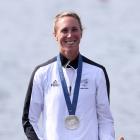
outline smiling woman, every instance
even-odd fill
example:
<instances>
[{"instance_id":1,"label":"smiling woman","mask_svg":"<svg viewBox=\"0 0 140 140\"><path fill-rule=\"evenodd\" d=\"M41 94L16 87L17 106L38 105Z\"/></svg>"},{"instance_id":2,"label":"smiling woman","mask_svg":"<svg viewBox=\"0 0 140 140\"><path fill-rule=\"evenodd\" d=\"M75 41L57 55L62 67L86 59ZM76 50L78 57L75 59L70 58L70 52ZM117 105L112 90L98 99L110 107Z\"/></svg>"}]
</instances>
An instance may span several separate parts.
<instances>
[{"instance_id":1,"label":"smiling woman","mask_svg":"<svg viewBox=\"0 0 140 140\"><path fill-rule=\"evenodd\" d=\"M73 13L64 12L56 16L56 18L54 26L54 35L59 45L60 51L66 58L72 61L73 60L76 58L79 52L79 45L82 35L82 27L81 22L79 17Z\"/></svg>"},{"instance_id":2,"label":"smiling woman","mask_svg":"<svg viewBox=\"0 0 140 140\"><path fill-rule=\"evenodd\" d=\"M54 28L54 35L59 46L59 52L58 56L53 58L45 63L37 66L32 75L27 92L25 103L23 111L23 115L22 119L24 131L27 136L28 140L100 140L115 140L114 131L114 122L111 113L109 103L109 92L110 86L108 76L105 68L101 65L90 60L84 56L80 54L79 47L80 42L82 35L83 30L79 16L75 13L71 12L62 12L55 17ZM42 129L38 125L41 113L42 115Z\"/></svg>"}]
</instances>

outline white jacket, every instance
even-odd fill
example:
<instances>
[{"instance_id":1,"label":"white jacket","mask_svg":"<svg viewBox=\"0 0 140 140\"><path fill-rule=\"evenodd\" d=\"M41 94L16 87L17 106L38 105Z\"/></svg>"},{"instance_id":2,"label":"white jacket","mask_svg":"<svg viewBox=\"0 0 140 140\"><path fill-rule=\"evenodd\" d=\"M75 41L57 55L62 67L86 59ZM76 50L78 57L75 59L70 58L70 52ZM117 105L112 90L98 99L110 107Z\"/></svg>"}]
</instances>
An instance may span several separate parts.
<instances>
[{"instance_id":1,"label":"white jacket","mask_svg":"<svg viewBox=\"0 0 140 140\"><path fill-rule=\"evenodd\" d=\"M64 120L67 115L68 117L68 111L65 100L57 66L57 61L56 57L50 60L46 63L37 67L33 73L31 79L28 89L26 97L25 102L23 113L23 124L24 130L29 140L115 140L114 131L113 120L110 109L109 102L109 80L106 71L104 67L90 60L83 56L82 55L83 61L83 66L80 86L79 95L76 111L76 115L80 121L80 125L78 129L74 130L68 130L65 126ZM73 91L77 74L77 69L69 68L63 68L64 75L68 87L71 86L72 88L70 97L72 101L73 95ZM41 129L38 125L38 122L42 113L42 124Z\"/></svg>"}]
</instances>

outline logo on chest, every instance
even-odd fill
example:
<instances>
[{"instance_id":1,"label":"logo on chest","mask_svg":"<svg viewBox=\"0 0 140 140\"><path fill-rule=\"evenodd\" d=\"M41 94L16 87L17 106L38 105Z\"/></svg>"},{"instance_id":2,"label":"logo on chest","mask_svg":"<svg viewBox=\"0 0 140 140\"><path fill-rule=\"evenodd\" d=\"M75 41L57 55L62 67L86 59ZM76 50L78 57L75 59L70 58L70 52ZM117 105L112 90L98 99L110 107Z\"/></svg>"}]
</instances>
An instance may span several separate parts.
<instances>
[{"instance_id":1,"label":"logo on chest","mask_svg":"<svg viewBox=\"0 0 140 140\"><path fill-rule=\"evenodd\" d=\"M60 86L59 85L58 81L56 80L54 80L51 84L51 86L56 87Z\"/></svg>"},{"instance_id":2,"label":"logo on chest","mask_svg":"<svg viewBox=\"0 0 140 140\"><path fill-rule=\"evenodd\" d=\"M81 89L89 89L88 84L89 83L88 79L83 79L82 81L81 79L80 88ZM54 80L51 84L52 87L58 87L59 85L58 81L56 80Z\"/></svg>"},{"instance_id":3,"label":"logo on chest","mask_svg":"<svg viewBox=\"0 0 140 140\"><path fill-rule=\"evenodd\" d=\"M88 79L82 79L80 85L80 89L89 89L88 84L89 83Z\"/></svg>"}]
</instances>

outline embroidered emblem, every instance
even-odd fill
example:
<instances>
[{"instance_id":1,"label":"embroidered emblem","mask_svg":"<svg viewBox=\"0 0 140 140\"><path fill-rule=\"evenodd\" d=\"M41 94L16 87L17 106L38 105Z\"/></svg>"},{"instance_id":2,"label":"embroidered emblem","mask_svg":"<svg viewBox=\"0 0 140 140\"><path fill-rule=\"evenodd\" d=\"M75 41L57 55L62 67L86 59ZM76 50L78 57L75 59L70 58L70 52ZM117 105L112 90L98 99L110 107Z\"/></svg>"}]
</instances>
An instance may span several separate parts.
<instances>
[{"instance_id":1,"label":"embroidered emblem","mask_svg":"<svg viewBox=\"0 0 140 140\"><path fill-rule=\"evenodd\" d=\"M58 80L54 80L52 84L51 85L51 86L55 87L59 86L58 82L56 81Z\"/></svg>"},{"instance_id":2,"label":"embroidered emblem","mask_svg":"<svg viewBox=\"0 0 140 140\"><path fill-rule=\"evenodd\" d=\"M81 79L81 84L80 89L88 89L88 79L83 79L82 81Z\"/></svg>"}]
</instances>

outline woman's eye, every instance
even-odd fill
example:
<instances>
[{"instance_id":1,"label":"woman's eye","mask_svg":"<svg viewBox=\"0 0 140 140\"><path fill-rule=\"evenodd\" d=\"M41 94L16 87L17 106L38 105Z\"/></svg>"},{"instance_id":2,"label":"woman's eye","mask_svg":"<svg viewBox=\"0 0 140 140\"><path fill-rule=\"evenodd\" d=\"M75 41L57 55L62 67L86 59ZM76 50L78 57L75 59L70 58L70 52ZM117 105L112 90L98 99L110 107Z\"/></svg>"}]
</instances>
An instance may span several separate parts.
<instances>
[{"instance_id":1,"label":"woman's eye","mask_svg":"<svg viewBox=\"0 0 140 140\"><path fill-rule=\"evenodd\" d=\"M64 30L63 28L61 32L63 33L67 33L68 31L68 29L64 28Z\"/></svg>"},{"instance_id":2,"label":"woman's eye","mask_svg":"<svg viewBox=\"0 0 140 140\"><path fill-rule=\"evenodd\" d=\"M73 28L72 31L75 32L79 30L77 28Z\"/></svg>"},{"instance_id":3,"label":"woman's eye","mask_svg":"<svg viewBox=\"0 0 140 140\"><path fill-rule=\"evenodd\" d=\"M73 28L71 29L65 28L60 31L65 34L69 32L77 32L78 30L78 28Z\"/></svg>"}]
</instances>

